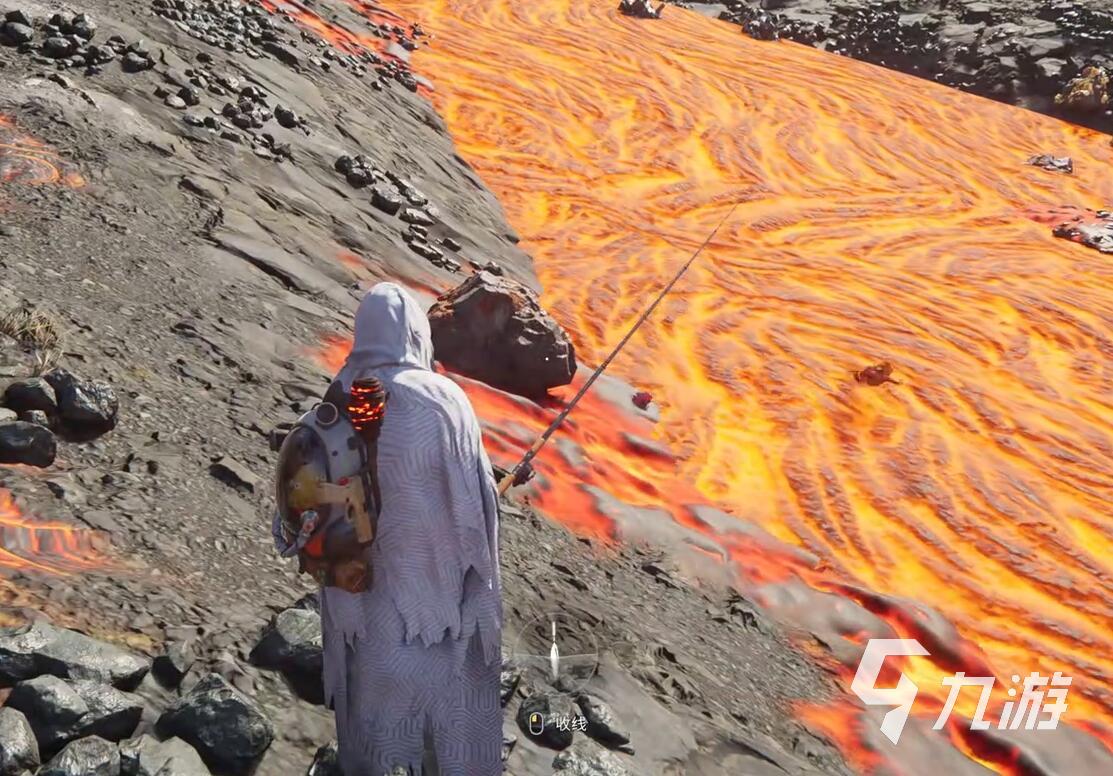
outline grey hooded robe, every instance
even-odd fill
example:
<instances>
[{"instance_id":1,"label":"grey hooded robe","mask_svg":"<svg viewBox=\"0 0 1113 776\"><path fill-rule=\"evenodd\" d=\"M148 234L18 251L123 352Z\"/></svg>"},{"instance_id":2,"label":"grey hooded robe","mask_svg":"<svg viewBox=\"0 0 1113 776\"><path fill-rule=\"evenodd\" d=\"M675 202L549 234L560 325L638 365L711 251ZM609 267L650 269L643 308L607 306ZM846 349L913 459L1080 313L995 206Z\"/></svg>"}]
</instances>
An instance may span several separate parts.
<instances>
[{"instance_id":1,"label":"grey hooded robe","mask_svg":"<svg viewBox=\"0 0 1113 776\"><path fill-rule=\"evenodd\" d=\"M383 506L369 560L373 576L370 590L360 595L326 587L322 594L325 700L335 712L341 763L346 776L381 776L400 766L420 775L426 741L431 737L442 776L494 776L501 773L502 716L499 699L501 609L498 564L497 492L475 413L459 385L432 371L432 345L428 320L416 301L398 285L381 282L368 293L357 312L353 350L337 377L346 389L360 376L373 374L383 381L390 394L380 439L378 465Z\"/></svg>"}]
</instances>

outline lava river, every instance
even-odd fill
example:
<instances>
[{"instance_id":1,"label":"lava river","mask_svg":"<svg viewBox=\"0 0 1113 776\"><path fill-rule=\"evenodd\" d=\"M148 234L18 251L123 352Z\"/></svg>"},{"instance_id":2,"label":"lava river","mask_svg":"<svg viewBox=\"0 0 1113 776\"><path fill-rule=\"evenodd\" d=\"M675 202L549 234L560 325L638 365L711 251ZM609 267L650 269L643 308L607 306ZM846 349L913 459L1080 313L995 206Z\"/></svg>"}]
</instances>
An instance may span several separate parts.
<instances>
[{"instance_id":1,"label":"lava river","mask_svg":"<svg viewBox=\"0 0 1113 776\"><path fill-rule=\"evenodd\" d=\"M663 412L654 440L676 456L665 465L600 416L587 412L572 433L592 436L591 466L565 466L568 477L543 489L537 502L554 517L588 529L597 488L630 503L662 507L682 523L693 494L818 560L811 571L883 618L892 613L878 600L915 599L938 611L959 630L969 666L987 667L999 677L1036 671L1073 676L1066 720L1108 737L1113 701L1113 258L1055 237L1036 214L1064 206L1098 209L1113 204L1109 137L792 43L749 40L737 28L670 5L660 21L620 16L612 0L391 0L389 8L435 35L412 58L462 153L497 194L537 265L546 307L572 331L582 361L598 364L650 298L736 202L738 209L671 297L611 369L628 382L653 393ZM521 405L472 388L473 399L486 418L520 419L523 428L542 427ZM854 381L853 371L891 361L897 382L873 388ZM1024 164L1039 152L1073 156L1074 175L1052 173ZM1003 773L1017 767L1014 756L992 756L962 748ZM761 564L741 550L732 556L745 572Z\"/></svg>"}]
</instances>

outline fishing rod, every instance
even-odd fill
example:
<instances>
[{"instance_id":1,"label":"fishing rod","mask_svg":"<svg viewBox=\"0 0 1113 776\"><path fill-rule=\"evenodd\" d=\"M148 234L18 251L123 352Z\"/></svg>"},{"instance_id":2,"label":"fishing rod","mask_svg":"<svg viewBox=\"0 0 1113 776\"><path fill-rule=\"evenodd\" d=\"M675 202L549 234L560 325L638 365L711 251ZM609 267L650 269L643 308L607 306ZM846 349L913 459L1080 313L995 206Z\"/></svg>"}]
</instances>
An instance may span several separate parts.
<instances>
[{"instance_id":1,"label":"fishing rod","mask_svg":"<svg viewBox=\"0 0 1113 776\"><path fill-rule=\"evenodd\" d=\"M523 457L499 483L498 492L503 495L511 486L524 483L528 478L531 462L594 383L603 373L613 360L666 296L717 234L722 226L733 214L740 203L736 202L649 306L639 317L602 363L591 374L579 390L543 433L539 437Z\"/></svg>"}]
</instances>

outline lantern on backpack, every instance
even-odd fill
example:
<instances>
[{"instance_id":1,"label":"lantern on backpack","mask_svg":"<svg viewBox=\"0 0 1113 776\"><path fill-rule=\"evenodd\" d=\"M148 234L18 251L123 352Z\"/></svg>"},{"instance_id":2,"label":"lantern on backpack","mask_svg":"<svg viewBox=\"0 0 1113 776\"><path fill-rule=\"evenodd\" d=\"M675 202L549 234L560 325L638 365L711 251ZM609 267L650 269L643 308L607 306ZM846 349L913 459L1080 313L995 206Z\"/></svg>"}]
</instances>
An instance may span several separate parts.
<instances>
[{"instance_id":1,"label":"lantern on backpack","mask_svg":"<svg viewBox=\"0 0 1113 776\"><path fill-rule=\"evenodd\" d=\"M355 592L365 591L371 582L365 551L374 539L374 530L381 504L376 467L378 433L385 414L386 393L380 381L372 378L357 381L346 394L334 383L323 401L299 419L280 447L276 481L277 510L273 531L277 548L284 557L299 556L299 571L311 574L321 584Z\"/></svg>"}]
</instances>

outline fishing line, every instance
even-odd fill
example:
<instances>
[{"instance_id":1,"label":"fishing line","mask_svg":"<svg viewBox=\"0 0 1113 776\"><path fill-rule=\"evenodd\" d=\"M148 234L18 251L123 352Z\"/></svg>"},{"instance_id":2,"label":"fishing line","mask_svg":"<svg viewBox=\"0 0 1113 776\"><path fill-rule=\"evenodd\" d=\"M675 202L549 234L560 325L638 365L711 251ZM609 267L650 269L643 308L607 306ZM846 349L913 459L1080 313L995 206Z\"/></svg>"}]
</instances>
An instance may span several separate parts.
<instances>
[{"instance_id":1,"label":"fishing line","mask_svg":"<svg viewBox=\"0 0 1113 776\"><path fill-rule=\"evenodd\" d=\"M531 462L593 384L603 373L613 360L666 296L717 234L726 221L732 216L740 203L736 201L707 237L640 316L602 363L595 369L579 390L536 441L523 457L499 483L499 493L504 494L514 483L521 484L525 481L524 475L528 473Z\"/></svg>"}]
</instances>

